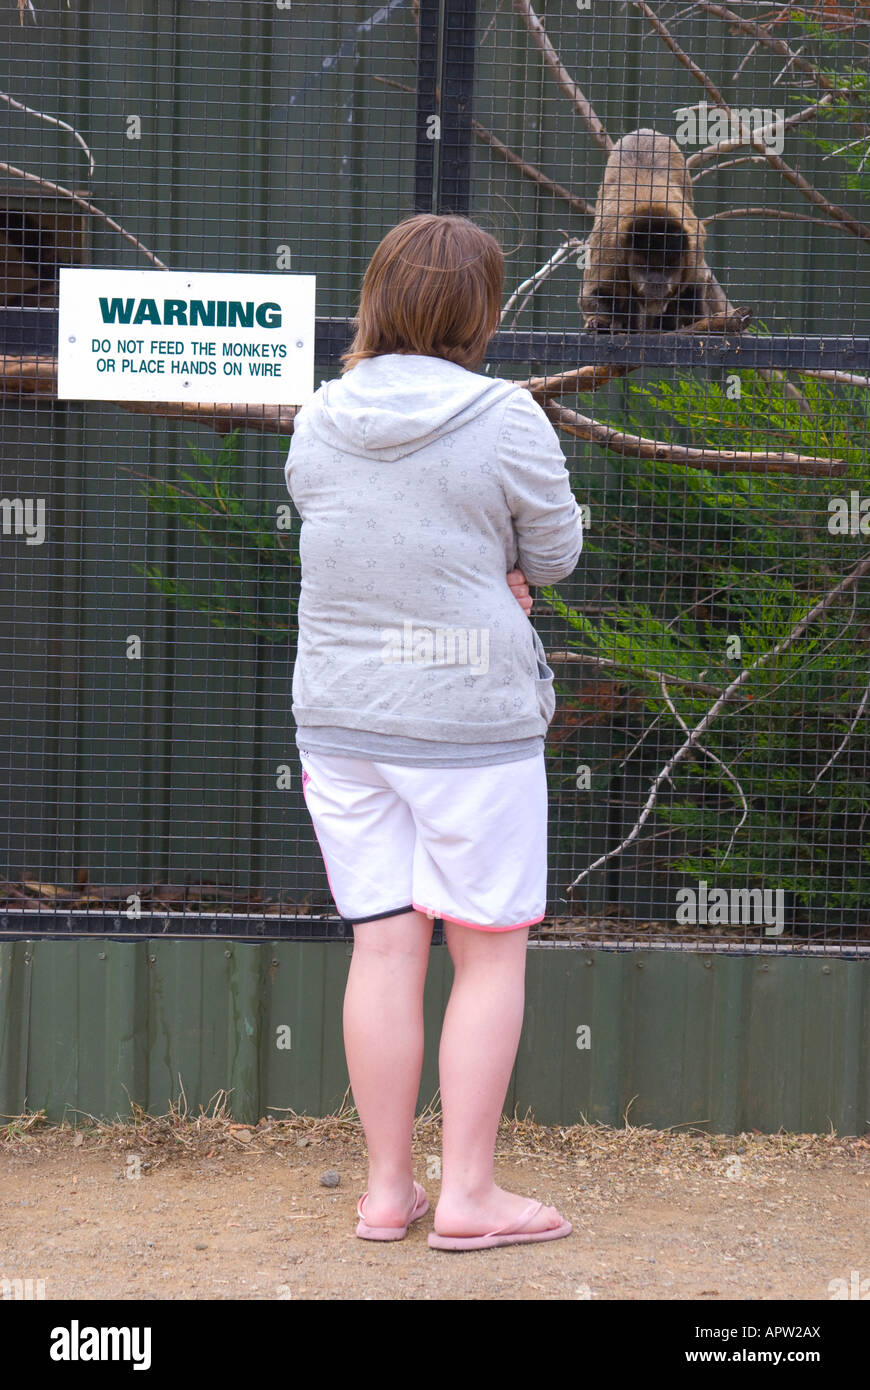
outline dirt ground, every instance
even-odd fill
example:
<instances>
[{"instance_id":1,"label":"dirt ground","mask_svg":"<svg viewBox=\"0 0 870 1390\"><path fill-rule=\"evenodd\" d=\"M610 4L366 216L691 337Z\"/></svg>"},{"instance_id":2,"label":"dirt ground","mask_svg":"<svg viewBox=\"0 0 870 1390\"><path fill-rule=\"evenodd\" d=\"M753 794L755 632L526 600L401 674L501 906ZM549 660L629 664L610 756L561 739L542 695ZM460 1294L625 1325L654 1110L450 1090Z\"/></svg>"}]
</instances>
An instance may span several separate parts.
<instances>
[{"instance_id":1,"label":"dirt ground","mask_svg":"<svg viewBox=\"0 0 870 1390\"><path fill-rule=\"evenodd\" d=\"M831 1281L870 1279L870 1138L745 1134L737 1137L586 1125L551 1130L515 1119L503 1122L496 1154L499 1184L558 1206L574 1225L573 1235L558 1242L452 1254L427 1247L432 1210L400 1242L376 1244L355 1237L356 1202L365 1185L365 1152L355 1118L267 1120L246 1129L223 1117L140 1117L133 1124L53 1126L31 1116L0 1127L0 1298L7 1280L43 1279L45 1299L550 1300L832 1299ZM440 1135L436 1117L417 1122L417 1173L435 1206Z\"/></svg>"}]
</instances>

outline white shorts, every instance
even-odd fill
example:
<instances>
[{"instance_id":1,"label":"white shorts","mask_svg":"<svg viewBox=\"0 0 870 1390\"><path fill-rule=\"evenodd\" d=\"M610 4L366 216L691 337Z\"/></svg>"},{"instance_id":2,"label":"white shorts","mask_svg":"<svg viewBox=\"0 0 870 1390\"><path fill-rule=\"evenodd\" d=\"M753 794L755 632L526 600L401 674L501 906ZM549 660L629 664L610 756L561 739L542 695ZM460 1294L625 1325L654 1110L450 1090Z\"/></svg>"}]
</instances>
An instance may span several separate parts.
<instances>
[{"instance_id":1,"label":"white shorts","mask_svg":"<svg viewBox=\"0 0 870 1390\"><path fill-rule=\"evenodd\" d=\"M490 931L518 929L541 921L547 908L547 785L544 753L523 760L481 767L421 768L298 750L303 769L303 791L323 858L335 906L345 922L360 923L417 909L428 916Z\"/></svg>"}]
</instances>

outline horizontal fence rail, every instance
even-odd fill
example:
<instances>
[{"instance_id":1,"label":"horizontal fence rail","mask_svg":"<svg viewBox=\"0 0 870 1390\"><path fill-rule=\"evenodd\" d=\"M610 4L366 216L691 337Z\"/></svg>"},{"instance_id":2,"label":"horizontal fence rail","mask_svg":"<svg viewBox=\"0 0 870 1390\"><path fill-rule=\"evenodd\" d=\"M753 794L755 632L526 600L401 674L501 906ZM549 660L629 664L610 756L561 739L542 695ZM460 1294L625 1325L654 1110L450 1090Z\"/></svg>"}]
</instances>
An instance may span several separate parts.
<instances>
[{"instance_id":1,"label":"horizontal fence rail","mask_svg":"<svg viewBox=\"0 0 870 1390\"><path fill-rule=\"evenodd\" d=\"M746 368L822 369L849 372L870 372L870 337L855 338L815 335L762 337L751 334L705 333L668 339L657 333L574 334L515 330L497 332L489 342L485 360L489 363L516 363L568 368L584 365L611 364L700 367L709 366L732 366ZM51 310L0 310L0 354L12 357L53 356L57 346L57 314ZM351 319L321 319L316 319L315 362L324 367L337 368L354 335Z\"/></svg>"}]
</instances>

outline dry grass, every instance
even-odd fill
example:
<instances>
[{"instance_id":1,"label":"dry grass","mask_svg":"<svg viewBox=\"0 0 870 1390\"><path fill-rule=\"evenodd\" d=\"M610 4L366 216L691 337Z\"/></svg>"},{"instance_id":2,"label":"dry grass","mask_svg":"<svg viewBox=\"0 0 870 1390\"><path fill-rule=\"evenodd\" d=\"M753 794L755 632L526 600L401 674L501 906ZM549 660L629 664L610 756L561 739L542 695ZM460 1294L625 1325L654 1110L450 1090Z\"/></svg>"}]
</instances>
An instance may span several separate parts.
<instances>
[{"instance_id":1,"label":"dry grass","mask_svg":"<svg viewBox=\"0 0 870 1390\"><path fill-rule=\"evenodd\" d=\"M262 1118L255 1124L242 1124L231 1117L228 1092L220 1091L196 1116L189 1113L184 1092L164 1115L153 1116L133 1102L129 1118L107 1121L73 1109L70 1121L50 1122L42 1110L0 1117L0 1154L26 1151L34 1157L72 1147L103 1151L134 1148L151 1156L144 1166L155 1168L174 1161L243 1153L280 1153L299 1148L338 1147L357 1157L365 1154L364 1135L348 1089L337 1112L317 1118L289 1111ZM624 1175L650 1169L665 1172L699 1172L737 1156L758 1174L784 1160L811 1166L833 1162L870 1169L870 1132L863 1137L839 1136L835 1133L809 1134L743 1132L736 1135L716 1135L690 1125L661 1130L631 1124L628 1107L621 1128L585 1121L569 1126L543 1126L526 1115L502 1118L496 1154L516 1160L544 1157L551 1163L593 1167L618 1161ZM416 1120L413 1145L418 1156L428 1156L440 1150L441 1120L437 1096Z\"/></svg>"}]
</instances>

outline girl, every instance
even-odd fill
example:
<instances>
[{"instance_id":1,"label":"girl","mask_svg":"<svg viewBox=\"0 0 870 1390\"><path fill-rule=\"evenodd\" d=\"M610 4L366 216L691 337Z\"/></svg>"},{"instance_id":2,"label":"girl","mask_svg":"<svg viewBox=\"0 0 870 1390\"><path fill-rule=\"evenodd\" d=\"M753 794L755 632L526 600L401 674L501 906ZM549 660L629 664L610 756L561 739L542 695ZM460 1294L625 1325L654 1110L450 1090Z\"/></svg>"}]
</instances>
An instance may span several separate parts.
<instances>
[{"instance_id":1,"label":"girl","mask_svg":"<svg viewBox=\"0 0 870 1390\"><path fill-rule=\"evenodd\" d=\"M439 1070L443 1125L442 1183L429 1245L452 1250L559 1238L573 1229L556 1210L500 1188L494 1181L494 1147L522 1025L528 928L545 915L547 891L547 797L543 738L554 711L553 673L531 622L528 584L554 583L572 573L582 549L580 514L553 426L526 389L475 372L498 325L505 263L496 239L462 216L421 214L404 220L383 237L364 276L355 337L338 380L328 381L297 414L284 478L302 521L298 648L291 689L304 792L338 911L355 940L342 1016L348 1073L369 1149L369 1185L358 1206L360 1237L398 1240L428 1208L426 1193L414 1180L411 1140L423 1058L423 992L434 917L441 918L455 974L440 1041Z\"/></svg>"}]
</instances>

